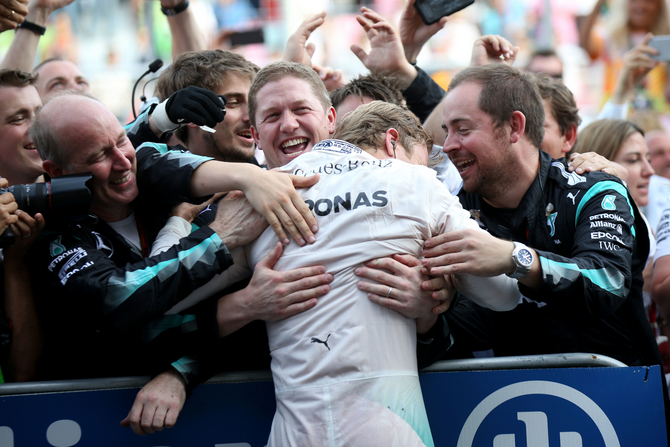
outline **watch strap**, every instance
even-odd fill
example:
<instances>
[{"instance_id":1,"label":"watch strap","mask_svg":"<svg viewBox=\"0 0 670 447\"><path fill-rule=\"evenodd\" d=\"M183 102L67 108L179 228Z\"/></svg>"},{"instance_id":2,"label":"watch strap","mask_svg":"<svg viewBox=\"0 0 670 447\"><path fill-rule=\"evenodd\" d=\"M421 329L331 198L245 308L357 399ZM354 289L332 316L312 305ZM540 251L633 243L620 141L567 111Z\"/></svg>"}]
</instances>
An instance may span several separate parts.
<instances>
[{"instance_id":1,"label":"watch strap","mask_svg":"<svg viewBox=\"0 0 670 447\"><path fill-rule=\"evenodd\" d=\"M515 271L511 274L506 275L513 279L519 279L529 273L532 267L532 263L534 260L531 253L531 265L527 266L523 265L518 259L518 253L522 250L526 250L530 252L529 248L523 244L513 241L514 247L512 254L512 259L515 265Z\"/></svg>"},{"instance_id":2,"label":"watch strap","mask_svg":"<svg viewBox=\"0 0 670 447\"><path fill-rule=\"evenodd\" d=\"M46 31L46 27L44 27L32 22L24 20L22 23L18 24L16 29L18 30L20 28L28 30L33 32L36 34L41 35L39 36L44 35Z\"/></svg>"}]
</instances>

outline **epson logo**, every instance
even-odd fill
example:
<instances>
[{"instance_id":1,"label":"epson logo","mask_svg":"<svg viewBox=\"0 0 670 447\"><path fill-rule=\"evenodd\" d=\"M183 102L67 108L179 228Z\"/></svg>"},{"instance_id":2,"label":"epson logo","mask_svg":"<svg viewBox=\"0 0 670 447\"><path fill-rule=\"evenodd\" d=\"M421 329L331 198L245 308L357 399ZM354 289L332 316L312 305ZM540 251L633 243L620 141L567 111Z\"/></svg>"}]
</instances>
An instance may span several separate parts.
<instances>
[{"instance_id":1,"label":"epson logo","mask_svg":"<svg viewBox=\"0 0 670 447\"><path fill-rule=\"evenodd\" d=\"M604 443L604 447L620 447L618 436L609 418L595 402L583 393L569 386L560 383L547 381L526 381L509 385L494 392L481 401L469 415L459 435L457 447L471 447L488 444L494 447L548 447L552 446L563 447L584 447L582 436L579 431L562 426L557 429L557 425L546 415L553 409L545 404L540 408L528 408L528 411L506 412L495 412L500 406L514 399L530 396L550 396L558 399L556 403L571 407L576 407L582 411L570 411L571 414L578 414L582 424L586 422L595 425L601 439L597 443ZM492 444L487 441L474 443L476 435L489 416L495 413L491 418L496 418L496 427L509 427L509 431L505 429L500 431L493 437ZM518 427L519 421L524 427L523 434L511 428ZM505 421L500 420L500 414L504 415Z\"/></svg>"},{"instance_id":2,"label":"epson logo","mask_svg":"<svg viewBox=\"0 0 670 447\"><path fill-rule=\"evenodd\" d=\"M621 244L621 245L625 245L625 244L622 239L621 239L615 235L613 235L609 233L599 231L597 232L591 232L591 239L607 239L612 240Z\"/></svg>"}]
</instances>

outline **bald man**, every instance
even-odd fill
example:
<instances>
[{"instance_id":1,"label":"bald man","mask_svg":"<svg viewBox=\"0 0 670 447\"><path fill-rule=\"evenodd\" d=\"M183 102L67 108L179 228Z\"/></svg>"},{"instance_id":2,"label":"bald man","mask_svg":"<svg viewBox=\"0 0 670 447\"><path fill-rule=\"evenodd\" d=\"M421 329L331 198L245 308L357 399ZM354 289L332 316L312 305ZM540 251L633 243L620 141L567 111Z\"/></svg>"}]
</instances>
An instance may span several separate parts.
<instances>
[{"instance_id":1,"label":"bald man","mask_svg":"<svg viewBox=\"0 0 670 447\"><path fill-rule=\"evenodd\" d=\"M31 127L30 133L42 156L44 169L53 177L88 172L93 175L88 185L93 197L90 220L51 233L40 241L34 251L32 266L41 277L38 305L45 316L45 329L49 334L48 356L45 362L48 378L71 378L136 373L151 361L151 354L134 349L142 328L232 263L229 250L255 238L267 225L251 206L262 208L281 201L283 193L294 194L290 176L264 170L252 165L232 165L180 151L169 151L166 145L143 145L136 152L122 128L110 110L90 96L69 92L47 102ZM158 255L147 255L156 235L165 223L174 205L216 192L241 189L249 200L235 198L220 202L215 220L181 239L177 245ZM320 272L310 273L319 285L326 282ZM305 226L313 217L305 204L308 216L301 215ZM174 326L199 324L192 321L176 322ZM287 305L295 303L290 296ZM91 354L84 359L83 351Z\"/></svg>"}]
</instances>

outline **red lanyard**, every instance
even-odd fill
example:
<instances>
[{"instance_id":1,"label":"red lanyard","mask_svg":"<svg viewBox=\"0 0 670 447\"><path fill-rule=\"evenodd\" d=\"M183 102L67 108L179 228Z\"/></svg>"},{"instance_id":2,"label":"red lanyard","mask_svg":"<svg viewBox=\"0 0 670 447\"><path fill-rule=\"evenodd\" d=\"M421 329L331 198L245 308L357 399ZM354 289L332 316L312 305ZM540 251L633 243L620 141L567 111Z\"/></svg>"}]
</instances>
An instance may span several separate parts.
<instances>
[{"instance_id":1,"label":"red lanyard","mask_svg":"<svg viewBox=\"0 0 670 447\"><path fill-rule=\"evenodd\" d=\"M147 240L146 239L146 233L144 229L140 219L136 216L136 224L140 241L141 247L142 256L145 258L149 256Z\"/></svg>"}]
</instances>

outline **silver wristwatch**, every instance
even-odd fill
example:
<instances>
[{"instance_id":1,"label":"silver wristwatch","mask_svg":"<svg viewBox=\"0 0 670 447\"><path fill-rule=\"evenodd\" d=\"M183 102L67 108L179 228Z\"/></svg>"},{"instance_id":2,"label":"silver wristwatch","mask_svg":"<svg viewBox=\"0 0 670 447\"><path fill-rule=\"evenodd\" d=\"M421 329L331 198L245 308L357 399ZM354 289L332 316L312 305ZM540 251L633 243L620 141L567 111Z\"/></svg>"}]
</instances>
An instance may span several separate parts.
<instances>
[{"instance_id":1,"label":"silver wristwatch","mask_svg":"<svg viewBox=\"0 0 670 447\"><path fill-rule=\"evenodd\" d=\"M512 253L512 259L516 267L514 273L506 275L511 278L518 279L529 273L533 264L534 260L533 252L526 246L518 242L513 242L514 246L514 249Z\"/></svg>"}]
</instances>

